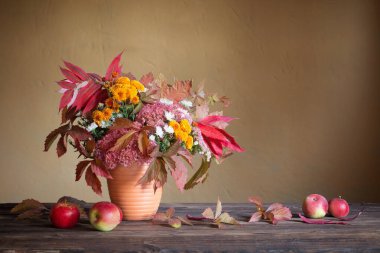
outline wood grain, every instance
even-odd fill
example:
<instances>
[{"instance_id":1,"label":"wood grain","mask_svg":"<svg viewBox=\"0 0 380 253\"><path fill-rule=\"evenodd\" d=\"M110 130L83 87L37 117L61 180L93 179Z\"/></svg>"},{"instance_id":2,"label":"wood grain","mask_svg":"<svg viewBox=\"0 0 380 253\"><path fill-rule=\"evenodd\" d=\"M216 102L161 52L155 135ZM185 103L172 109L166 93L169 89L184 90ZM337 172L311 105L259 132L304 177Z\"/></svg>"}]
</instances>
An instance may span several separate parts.
<instances>
[{"instance_id":1,"label":"wood grain","mask_svg":"<svg viewBox=\"0 0 380 253\"><path fill-rule=\"evenodd\" d=\"M95 232L85 219L73 229L65 230L53 228L48 221L16 221L15 216L8 213L15 204L0 204L0 252L82 252L86 251L95 252L210 252L265 252L269 251L280 252L380 252L380 204L365 204L365 211L360 217L346 225L314 225L302 223L299 218L273 225L263 222L251 224L244 223L240 226L225 226L222 230L202 225L190 226L183 226L179 229L175 229L161 225L153 225L148 221L124 221L114 230L110 232ZM175 207L177 214L183 216L187 214L198 215L207 207L214 208L214 204L164 204L159 208L163 210L171 206ZM247 221L254 208L249 204L224 204L223 208L241 221ZM294 216L300 211L300 206L289 204ZM360 209L359 203L351 206L352 214Z\"/></svg>"}]
</instances>

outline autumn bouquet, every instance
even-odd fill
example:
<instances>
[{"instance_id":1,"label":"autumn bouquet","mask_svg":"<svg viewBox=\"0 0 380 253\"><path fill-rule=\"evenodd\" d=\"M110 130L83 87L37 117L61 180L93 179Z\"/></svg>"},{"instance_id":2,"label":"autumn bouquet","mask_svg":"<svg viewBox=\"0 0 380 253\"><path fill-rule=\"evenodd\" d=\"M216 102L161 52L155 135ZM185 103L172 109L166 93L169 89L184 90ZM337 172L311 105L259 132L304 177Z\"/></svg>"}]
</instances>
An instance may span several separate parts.
<instances>
[{"instance_id":1,"label":"autumn bouquet","mask_svg":"<svg viewBox=\"0 0 380 253\"><path fill-rule=\"evenodd\" d=\"M155 78L151 72L138 79L132 74L122 72L120 63L121 53L110 64L104 76L92 73L88 73L79 67L64 61L65 68L60 69L65 78L58 83L62 95L59 106L62 117L61 126L51 132L45 140L45 152L49 149L54 141L58 139L56 151L59 157L66 153L68 144L72 146L84 160L80 161L76 168L76 182L84 173L86 182L98 194L102 193L99 177L112 178L111 173L117 166L122 165L126 167L138 163L146 163L150 166L138 183L154 182L153 188L164 186L169 172L173 177L179 190L189 189L205 180L212 160L221 161L235 151L240 152L244 151L233 138L224 130L233 118L222 115L222 112L210 112L209 106L219 102L228 107L229 102L227 98L205 93L201 84L195 91L191 80L181 81L176 79L173 84L169 84L161 74ZM187 167L192 167L192 157L197 154L203 158L199 168L189 180Z\"/></svg>"}]
</instances>

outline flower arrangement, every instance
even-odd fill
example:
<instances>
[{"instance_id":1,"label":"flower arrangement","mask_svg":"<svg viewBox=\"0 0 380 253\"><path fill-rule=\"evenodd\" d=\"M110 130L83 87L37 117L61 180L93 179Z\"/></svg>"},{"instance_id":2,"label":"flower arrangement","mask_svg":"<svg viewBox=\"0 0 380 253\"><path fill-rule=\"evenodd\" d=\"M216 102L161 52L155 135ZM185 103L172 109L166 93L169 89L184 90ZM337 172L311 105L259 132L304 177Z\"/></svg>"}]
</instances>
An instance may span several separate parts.
<instances>
[{"instance_id":1,"label":"flower arrangement","mask_svg":"<svg viewBox=\"0 0 380 253\"><path fill-rule=\"evenodd\" d=\"M84 175L86 182L97 194L101 194L101 185L99 177L112 178L110 171L114 169L119 165L128 166L134 163L149 163L149 168L139 182L142 183L154 181L155 189L165 184L168 172L170 172L180 190L189 189L205 180L212 160L220 162L234 151L239 152L243 151L234 138L224 130L233 118L225 116L220 112L210 113L209 106L219 102L228 107L229 101L226 97L220 97L215 94L209 95L204 92L202 84L197 90L193 89L192 81L188 80L184 81L176 80L170 85L161 74L155 78L151 72L142 76L139 80L131 73L122 73L120 63L122 52L110 64L104 77L92 73L88 73L79 67L68 62L64 62L65 68L61 68L62 73L66 78L58 82L62 95L59 106L62 116L61 126L54 130L45 139L45 151L49 150L53 142L57 139L57 152L58 158L67 152L68 143L84 158L76 167L76 182ZM202 156L202 162L199 168L189 180L186 164L192 167L192 157L197 154Z\"/></svg>"}]
</instances>

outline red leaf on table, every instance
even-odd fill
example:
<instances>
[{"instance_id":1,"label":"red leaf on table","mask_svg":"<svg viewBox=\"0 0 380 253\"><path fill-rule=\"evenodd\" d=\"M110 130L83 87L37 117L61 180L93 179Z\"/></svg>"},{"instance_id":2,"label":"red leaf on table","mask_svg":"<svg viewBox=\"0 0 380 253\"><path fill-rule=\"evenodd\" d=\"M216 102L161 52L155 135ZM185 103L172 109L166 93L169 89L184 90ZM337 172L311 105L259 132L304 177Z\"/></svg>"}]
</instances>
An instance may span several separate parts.
<instances>
[{"instance_id":1,"label":"red leaf on table","mask_svg":"<svg viewBox=\"0 0 380 253\"><path fill-rule=\"evenodd\" d=\"M168 223L170 226L177 229L181 227L181 220L177 218L169 218Z\"/></svg>"},{"instance_id":2,"label":"red leaf on table","mask_svg":"<svg viewBox=\"0 0 380 253\"><path fill-rule=\"evenodd\" d=\"M101 195L102 193L101 187L101 183L95 173L93 173L91 167L88 167L88 168L86 171L85 179L87 183L87 185L92 187L93 190L96 194Z\"/></svg>"},{"instance_id":3,"label":"red leaf on table","mask_svg":"<svg viewBox=\"0 0 380 253\"><path fill-rule=\"evenodd\" d=\"M268 207L268 208L265 213L265 217L266 215L272 223L273 224L277 224L278 221L282 221L289 220L293 217L292 216L290 209L278 203L275 203Z\"/></svg>"},{"instance_id":4,"label":"red leaf on table","mask_svg":"<svg viewBox=\"0 0 380 253\"><path fill-rule=\"evenodd\" d=\"M256 222L262 219L262 212L259 211L254 213L253 214L250 219L249 222Z\"/></svg>"},{"instance_id":5,"label":"red leaf on table","mask_svg":"<svg viewBox=\"0 0 380 253\"><path fill-rule=\"evenodd\" d=\"M348 223L341 221L328 220L322 219L310 219L305 217L299 213L300 214L298 214L302 221L309 224L334 224L345 225Z\"/></svg>"}]
</instances>

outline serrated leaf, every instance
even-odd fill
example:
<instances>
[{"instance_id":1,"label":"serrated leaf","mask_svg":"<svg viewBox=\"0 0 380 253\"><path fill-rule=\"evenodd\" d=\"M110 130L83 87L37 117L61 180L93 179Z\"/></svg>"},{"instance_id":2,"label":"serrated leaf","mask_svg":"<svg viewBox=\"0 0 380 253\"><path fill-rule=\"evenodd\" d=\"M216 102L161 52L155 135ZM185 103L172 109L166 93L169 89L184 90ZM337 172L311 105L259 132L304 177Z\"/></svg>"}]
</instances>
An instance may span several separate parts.
<instances>
[{"instance_id":1,"label":"serrated leaf","mask_svg":"<svg viewBox=\"0 0 380 253\"><path fill-rule=\"evenodd\" d=\"M137 132L134 130L130 130L116 141L116 142L112 148L110 148L110 151L119 151L126 147L132 139L133 135Z\"/></svg>"},{"instance_id":2,"label":"serrated leaf","mask_svg":"<svg viewBox=\"0 0 380 253\"><path fill-rule=\"evenodd\" d=\"M177 218L171 218L168 220L168 224L172 227L177 229L181 227L181 221Z\"/></svg>"},{"instance_id":3,"label":"serrated leaf","mask_svg":"<svg viewBox=\"0 0 380 253\"><path fill-rule=\"evenodd\" d=\"M110 173L109 170L105 169L101 163L97 160L95 160L91 162L91 168L92 172L98 176L107 178L108 179L113 179L113 178Z\"/></svg>"},{"instance_id":4,"label":"serrated leaf","mask_svg":"<svg viewBox=\"0 0 380 253\"><path fill-rule=\"evenodd\" d=\"M186 167L179 156L173 156L172 159L175 163L175 165L174 169L171 169L171 175L172 175L177 187L180 191L183 191L187 180L187 172L188 172Z\"/></svg>"},{"instance_id":5,"label":"serrated leaf","mask_svg":"<svg viewBox=\"0 0 380 253\"><path fill-rule=\"evenodd\" d=\"M181 146L181 141L177 140L179 141L177 141L173 144L170 147L163 155L163 156L167 157L171 157L177 154Z\"/></svg>"},{"instance_id":6,"label":"serrated leaf","mask_svg":"<svg viewBox=\"0 0 380 253\"><path fill-rule=\"evenodd\" d=\"M133 122L130 120L126 118L117 118L113 124L109 129L112 130L122 129L127 128L131 128L133 126Z\"/></svg>"},{"instance_id":7,"label":"serrated leaf","mask_svg":"<svg viewBox=\"0 0 380 253\"><path fill-rule=\"evenodd\" d=\"M66 133L69 134L74 140L78 140L81 141L90 139L92 136L87 130L81 127L75 125L71 127L71 129Z\"/></svg>"},{"instance_id":8,"label":"serrated leaf","mask_svg":"<svg viewBox=\"0 0 380 253\"><path fill-rule=\"evenodd\" d=\"M88 167L88 169L86 171L85 179L88 186L91 186L93 190L96 194L101 195L102 193L101 187L101 183L96 175L92 172L91 167Z\"/></svg>"},{"instance_id":9,"label":"serrated leaf","mask_svg":"<svg viewBox=\"0 0 380 253\"><path fill-rule=\"evenodd\" d=\"M91 139L91 140L86 141L85 148L88 154L92 154L92 153L94 150L96 146L96 144L95 140Z\"/></svg>"},{"instance_id":10,"label":"serrated leaf","mask_svg":"<svg viewBox=\"0 0 380 253\"><path fill-rule=\"evenodd\" d=\"M56 149L58 157L60 157L67 152L67 141L66 143L67 138L65 134L61 134L61 136L57 144L57 148Z\"/></svg>"},{"instance_id":11,"label":"serrated leaf","mask_svg":"<svg viewBox=\"0 0 380 253\"><path fill-rule=\"evenodd\" d=\"M211 208L206 208L202 214L203 217L209 219L215 219L214 213Z\"/></svg>"},{"instance_id":12,"label":"serrated leaf","mask_svg":"<svg viewBox=\"0 0 380 253\"><path fill-rule=\"evenodd\" d=\"M82 161L77 164L76 169L76 177L75 181L79 181L85 170L91 162L90 160L84 160L86 161Z\"/></svg>"},{"instance_id":13,"label":"serrated leaf","mask_svg":"<svg viewBox=\"0 0 380 253\"><path fill-rule=\"evenodd\" d=\"M43 204L38 201L34 199L26 199L24 200L11 209L10 213L15 214L19 214L31 209L46 209L46 208Z\"/></svg>"},{"instance_id":14,"label":"serrated leaf","mask_svg":"<svg viewBox=\"0 0 380 253\"><path fill-rule=\"evenodd\" d=\"M218 223L223 223L227 224L236 225L240 224L237 220L228 214L228 213L225 212L223 213L217 218L215 222Z\"/></svg>"},{"instance_id":15,"label":"serrated leaf","mask_svg":"<svg viewBox=\"0 0 380 253\"><path fill-rule=\"evenodd\" d=\"M192 81L190 80L183 80L185 81L180 80L176 80L173 85L169 85L165 83L162 84L161 91L161 96L168 99L178 102L190 96L191 94Z\"/></svg>"},{"instance_id":16,"label":"serrated leaf","mask_svg":"<svg viewBox=\"0 0 380 253\"><path fill-rule=\"evenodd\" d=\"M66 133L69 129L69 124L65 124L67 125L63 125L58 128L54 130L46 137L44 145L44 151L48 151L52 144L59 135L62 134Z\"/></svg>"},{"instance_id":17,"label":"serrated leaf","mask_svg":"<svg viewBox=\"0 0 380 253\"><path fill-rule=\"evenodd\" d=\"M204 181L207 177L207 173L211 163L210 161L206 161L205 159L202 159L202 162L199 168L185 185L184 189L189 189L193 188L196 184L201 183L205 182Z\"/></svg>"},{"instance_id":18,"label":"serrated leaf","mask_svg":"<svg viewBox=\"0 0 380 253\"><path fill-rule=\"evenodd\" d=\"M150 72L144 75L140 78L140 82L145 86L154 81L154 77L152 72Z\"/></svg>"},{"instance_id":19,"label":"serrated leaf","mask_svg":"<svg viewBox=\"0 0 380 253\"><path fill-rule=\"evenodd\" d=\"M138 147L141 153L145 156L147 156L147 152L149 143L149 140L147 135L145 131L141 131L138 136Z\"/></svg>"}]
</instances>

